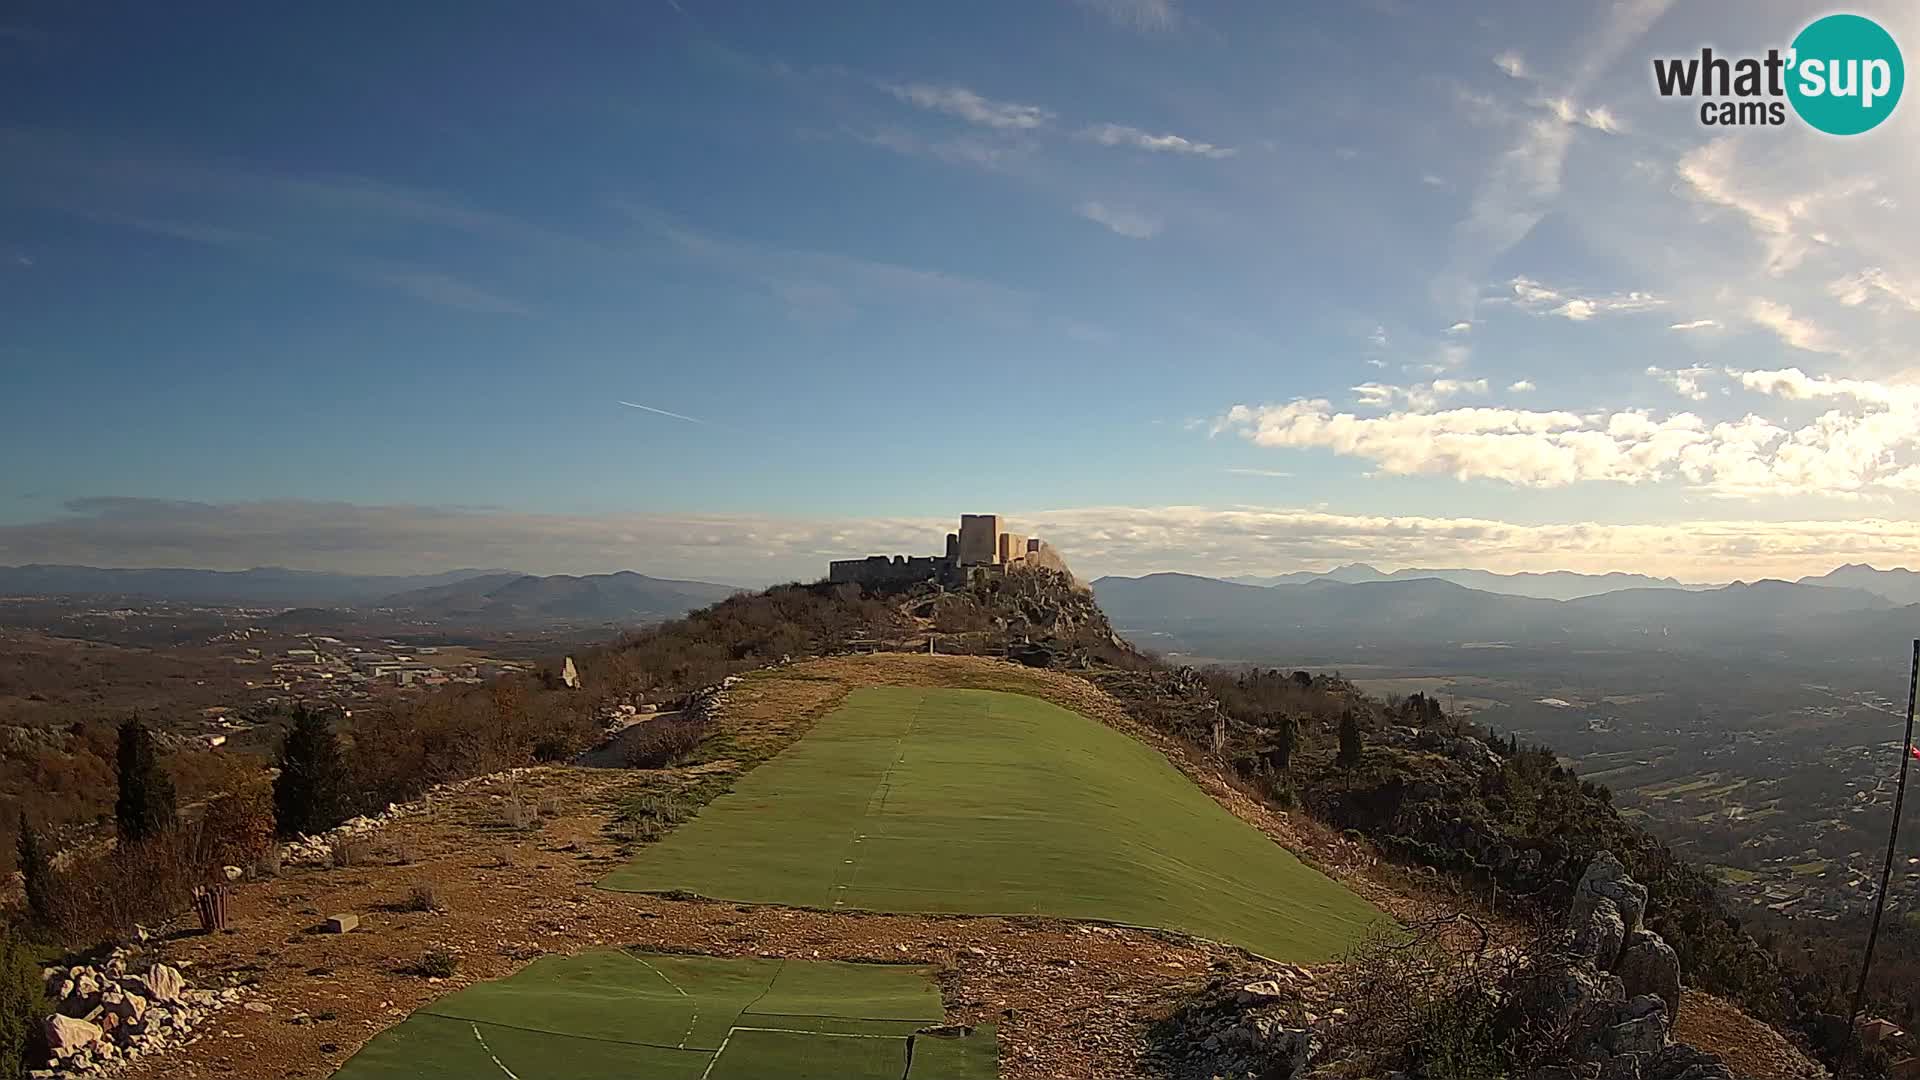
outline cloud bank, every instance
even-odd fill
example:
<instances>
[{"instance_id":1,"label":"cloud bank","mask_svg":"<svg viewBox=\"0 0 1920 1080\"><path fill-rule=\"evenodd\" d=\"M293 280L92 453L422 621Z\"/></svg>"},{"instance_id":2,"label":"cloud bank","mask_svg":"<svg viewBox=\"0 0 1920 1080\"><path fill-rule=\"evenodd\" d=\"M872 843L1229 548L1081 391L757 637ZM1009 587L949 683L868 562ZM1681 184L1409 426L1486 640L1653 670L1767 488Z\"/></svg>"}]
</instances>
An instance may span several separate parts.
<instances>
[{"instance_id":1,"label":"cloud bank","mask_svg":"<svg viewBox=\"0 0 1920 1080\"><path fill-rule=\"evenodd\" d=\"M713 514L541 514L488 509L282 501L211 503L116 497L75 500L50 520L0 526L0 564L50 562L116 566L189 566L232 570L264 565L370 573L430 572L460 567L503 567L538 573L587 573L631 569L651 574L747 584L817 579L830 559L874 553L936 552L952 520L914 517L839 519ZM1296 507L1104 506L1010 514L1011 527L1050 539L1085 577L1173 570L1210 574L1273 573L1363 560L1381 566L1473 566L1496 570L1628 570L1700 580L1817 574L1849 560L1899 566L1920 550L1920 521L1887 519L1766 521L1733 519L1656 523L1581 522L1539 525L1470 517L1346 514Z\"/></svg>"}]
</instances>

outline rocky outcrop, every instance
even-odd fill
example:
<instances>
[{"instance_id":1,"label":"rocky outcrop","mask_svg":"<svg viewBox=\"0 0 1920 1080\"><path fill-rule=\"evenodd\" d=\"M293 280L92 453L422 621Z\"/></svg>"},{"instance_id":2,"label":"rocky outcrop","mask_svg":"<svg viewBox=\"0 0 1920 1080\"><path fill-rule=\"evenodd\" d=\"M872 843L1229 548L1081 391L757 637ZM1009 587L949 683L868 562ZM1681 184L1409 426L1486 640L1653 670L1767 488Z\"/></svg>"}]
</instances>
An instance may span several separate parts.
<instances>
[{"instance_id":1,"label":"rocky outcrop","mask_svg":"<svg viewBox=\"0 0 1920 1080\"><path fill-rule=\"evenodd\" d=\"M1641 929L1630 936L1614 968L1629 995L1651 995L1662 1001L1666 1006L1668 1016L1677 1018L1680 1000L1680 966L1676 952L1657 933Z\"/></svg>"},{"instance_id":2,"label":"rocky outcrop","mask_svg":"<svg viewBox=\"0 0 1920 1080\"><path fill-rule=\"evenodd\" d=\"M1569 912L1565 952L1542 958L1531 984L1518 996L1517 1007L1538 1030L1567 1032L1560 1059L1534 1069L1529 1080L1731 1080L1731 1070L1714 1055L1671 1041L1672 1024L1680 1006L1680 972L1676 953L1658 934L1643 927L1649 895L1610 852L1596 853L1580 880Z\"/></svg>"}]
</instances>

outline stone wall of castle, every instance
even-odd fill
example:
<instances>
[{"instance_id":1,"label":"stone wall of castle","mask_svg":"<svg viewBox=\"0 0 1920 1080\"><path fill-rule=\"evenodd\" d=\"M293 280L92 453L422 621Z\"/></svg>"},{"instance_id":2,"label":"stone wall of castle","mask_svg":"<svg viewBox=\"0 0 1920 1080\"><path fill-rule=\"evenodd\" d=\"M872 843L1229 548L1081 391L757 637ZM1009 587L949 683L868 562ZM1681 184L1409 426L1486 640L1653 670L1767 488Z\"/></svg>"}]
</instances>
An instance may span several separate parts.
<instances>
[{"instance_id":1,"label":"stone wall of castle","mask_svg":"<svg viewBox=\"0 0 1920 1080\"><path fill-rule=\"evenodd\" d=\"M900 587L935 579L949 585L964 583L971 571L1001 572L1021 567L1042 568L1071 574L1061 556L1044 541L1021 534L1002 532L1000 515L968 515L962 515L959 532L947 534L944 556L873 555L862 559L835 560L830 563L828 580L834 583L855 583L872 587Z\"/></svg>"}]
</instances>

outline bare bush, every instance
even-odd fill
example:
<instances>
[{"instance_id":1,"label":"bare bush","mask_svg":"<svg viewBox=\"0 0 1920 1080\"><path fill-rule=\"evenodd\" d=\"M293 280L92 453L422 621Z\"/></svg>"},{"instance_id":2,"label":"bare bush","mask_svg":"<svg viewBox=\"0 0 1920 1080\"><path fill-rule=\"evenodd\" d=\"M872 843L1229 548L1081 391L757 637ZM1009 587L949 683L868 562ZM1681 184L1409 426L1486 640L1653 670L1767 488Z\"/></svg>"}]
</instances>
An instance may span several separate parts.
<instances>
[{"instance_id":1,"label":"bare bush","mask_svg":"<svg viewBox=\"0 0 1920 1080\"><path fill-rule=\"evenodd\" d=\"M667 767L683 760L693 753L703 741L710 727L709 723L687 718L671 717L648 722L626 736L625 762L629 767L650 769Z\"/></svg>"},{"instance_id":2,"label":"bare bush","mask_svg":"<svg viewBox=\"0 0 1920 1080\"><path fill-rule=\"evenodd\" d=\"M445 909L435 887L430 882L414 886L406 899L397 906L399 910L426 913L439 912Z\"/></svg>"},{"instance_id":3,"label":"bare bush","mask_svg":"<svg viewBox=\"0 0 1920 1080\"><path fill-rule=\"evenodd\" d=\"M523 796L517 788L510 788L503 801L502 812L504 822L509 829L516 831L528 831L539 828L542 824L541 818L533 801Z\"/></svg>"},{"instance_id":4,"label":"bare bush","mask_svg":"<svg viewBox=\"0 0 1920 1080\"><path fill-rule=\"evenodd\" d=\"M443 948L433 947L424 951L418 961L406 968L405 972L422 978L441 979L452 977L458 971L459 959L455 953Z\"/></svg>"}]
</instances>

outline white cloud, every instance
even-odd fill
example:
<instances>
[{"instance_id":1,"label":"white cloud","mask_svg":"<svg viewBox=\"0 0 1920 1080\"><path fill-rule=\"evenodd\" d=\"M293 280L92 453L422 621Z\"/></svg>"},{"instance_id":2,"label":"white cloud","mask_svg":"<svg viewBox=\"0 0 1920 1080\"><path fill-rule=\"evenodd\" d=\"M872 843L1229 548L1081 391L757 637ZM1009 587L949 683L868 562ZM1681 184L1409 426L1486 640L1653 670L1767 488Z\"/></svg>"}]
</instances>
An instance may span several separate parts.
<instances>
[{"instance_id":1,"label":"white cloud","mask_svg":"<svg viewBox=\"0 0 1920 1080\"><path fill-rule=\"evenodd\" d=\"M1446 393L1370 385L1358 389L1363 407L1381 408L1406 402L1406 409L1372 417L1337 411L1325 400L1298 399L1282 405L1236 406L1214 419L1213 431L1238 433L1258 445L1279 448L1317 448L1368 461L1383 473L1397 475L1438 474L1546 489L1596 481L1630 484L1675 482L1716 496L1738 498L1805 496L1885 498L1906 488L1920 459L1920 386L1814 376L1792 369L1726 372L1742 390L1788 401L1837 399L1845 403L1806 421L1774 420L1754 413L1714 424L1689 411L1662 415L1645 409L1588 412L1542 411L1479 407L1432 411ZM1667 369L1647 369L1688 398L1703 399L1708 368Z\"/></svg>"},{"instance_id":2,"label":"white cloud","mask_svg":"<svg viewBox=\"0 0 1920 1080\"><path fill-rule=\"evenodd\" d=\"M1512 393L1525 393L1534 391L1537 387L1535 383L1530 380L1522 379L1510 383L1507 389Z\"/></svg>"},{"instance_id":3,"label":"white cloud","mask_svg":"<svg viewBox=\"0 0 1920 1080\"><path fill-rule=\"evenodd\" d=\"M1746 314L1751 322L1773 333L1783 342L1795 348L1813 352L1836 353L1841 351L1824 329L1807 319L1795 315L1788 305L1764 299L1755 298L1748 303Z\"/></svg>"},{"instance_id":4,"label":"white cloud","mask_svg":"<svg viewBox=\"0 0 1920 1080\"><path fill-rule=\"evenodd\" d=\"M1878 267L1872 267L1834 281L1828 285L1828 293L1844 306L1856 307L1878 298L1911 312L1920 312L1920 294L1913 286L1896 281L1888 272Z\"/></svg>"},{"instance_id":5,"label":"white cloud","mask_svg":"<svg viewBox=\"0 0 1920 1080\"><path fill-rule=\"evenodd\" d=\"M1715 373L1714 369L1698 366L1681 369L1663 369L1656 366L1649 366L1646 370L1646 374L1656 377L1679 394L1692 400L1699 401L1705 400L1710 396L1700 383L1704 378Z\"/></svg>"},{"instance_id":6,"label":"white cloud","mask_svg":"<svg viewBox=\"0 0 1920 1080\"><path fill-rule=\"evenodd\" d=\"M1716 328L1720 325L1715 319L1698 319L1669 325L1670 330L1683 332L1704 329Z\"/></svg>"},{"instance_id":7,"label":"white cloud","mask_svg":"<svg viewBox=\"0 0 1920 1080\"><path fill-rule=\"evenodd\" d=\"M1582 108L1566 97L1544 99L1540 104L1561 123L1569 125L1577 124L1609 134L1618 134L1622 127L1615 116L1605 107Z\"/></svg>"},{"instance_id":8,"label":"white cloud","mask_svg":"<svg viewBox=\"0 0 1920 1080\"><path fill-rule=\"evenodd\" d=\"M1511 77L1517 79L1527 77L1527 67L1522 57L1515 51L1509 50L1496 55L1493 59L1494 65Z\"/></svg>"},{"instance_id":9,"label":"white cloud","mask_svg":"<svg viewBox=\"0 0 1920 1080\"><path fill-rule=\"evenodd\" d=\"M1468 333L1472 328L1472 323L1467 321L1458 321L1449 326L1446 332L1449 334L1461 334Z\"/></svg>"},{"instance_id":10,"label":"white cloud","mask_svg":"<svg viewBox=\"0 0 1920 1080\"><path fill-rule=\"evenodd\" d=\"M1038 128L1050 122L1055 114L1039 106L992 100L964 87L921 83L884 84L886 90L902 101L924 109L946 113L976 125L1003 130L1022 130Z\"/></svg>"},{"instance_id":11,"label":"white cloud","mask_svg":"<svg viewBox=\"0 0 1920 1080\"><path fill-rule=\"evenodd\" d=\"M1091 126L1082 132L1082 136L1106 146L1126 146L1153 152L1162 152L1220 159L1231 157L1237 153L1236 149L1193 140L1174 134L1156 135L1135 127L1111 123Z\"/></svg>"},{"instance_id":12,"label":"white cloud","mask_svg":"<svg viewBox=\"0 0 1920 1080\"><path fill-rule=\"evenodd\" d=\"M1158 234L1163 226L1160 222L1136 211L1108 205L1098 201L1087 201L1076 206L1076 213L1085 218L1100 224L1119 235L1133 239L1146 239Z\"/></svg>"},{"instance_id":13,"label":"white cloud","mask_svg":"<svg viewBox=\"0 0 1920 1080\"><path fill-rule=\"evenodd\" d=\"M1521 275L1508 282L1512 295L1510 302L1523 309L1539 314L1549 314L1578 322L1588 321L1600 315L1637 313L1664 306L1666 301L1647 292L1635 291L1605 295L1581 296L1547 286Z\"/></svg>"},{"instance_id":14,"label":"white cloud","mask_svg":"<svg viewBox=\"0 0 1920 1080\"><path fill-rule=\"evenodd\" d=\"M1291 471L1255 468L1235 467L1229 467L1225 471L1231 474L1262 477L1267 478L1291 478L1295 475Z\"/></svg>"},{"instance_id":15,"label":"white cloud","mask_svg":"<svg viewBox=\"0 0 1920 1080\"><path fill-rule=\"evenodd\" d=\"M1401 403L1415 409L1429 409L1444 399L1466 395L1481 395L1489 392L1487 379L1465 380L1442 378L1425 383L1402 386L1371 382L1352 387L1358 404L1370 407L1383 407Z\"/></svg>"}]
</instances>

